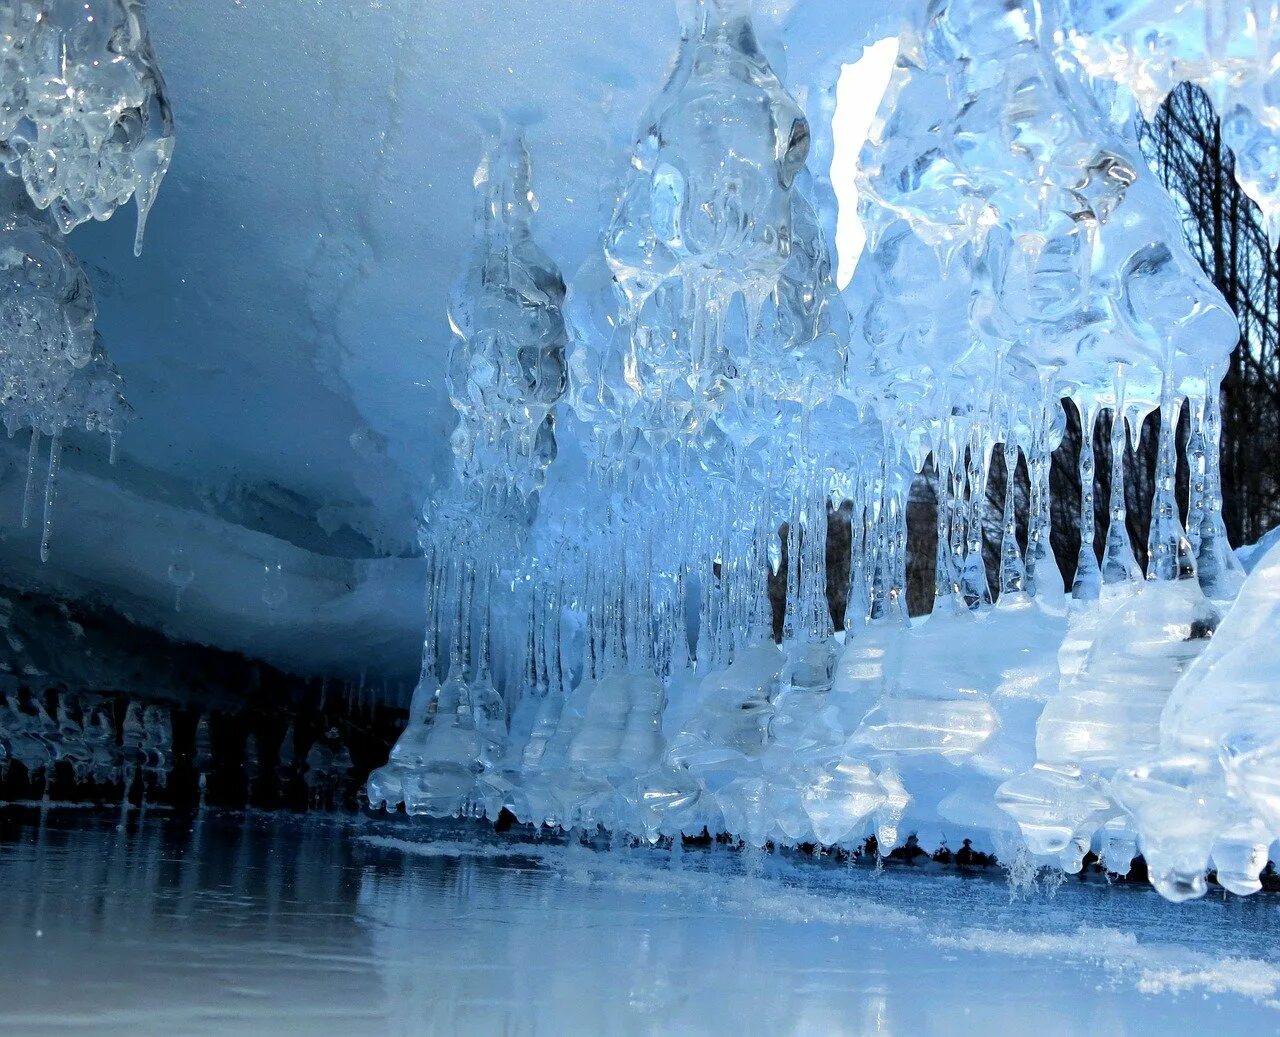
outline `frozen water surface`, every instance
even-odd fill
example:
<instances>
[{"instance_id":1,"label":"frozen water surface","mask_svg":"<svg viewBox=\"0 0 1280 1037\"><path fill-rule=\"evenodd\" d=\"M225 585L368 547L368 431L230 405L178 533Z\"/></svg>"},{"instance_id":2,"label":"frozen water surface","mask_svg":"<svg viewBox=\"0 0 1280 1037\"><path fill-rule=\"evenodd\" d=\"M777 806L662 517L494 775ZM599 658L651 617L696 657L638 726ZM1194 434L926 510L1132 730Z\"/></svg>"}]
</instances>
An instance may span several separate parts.
<instances>
[{"instance_id":1,"label":"frozen water surface","mask_svg":"<svg viewBox=\"0 0 1280 1037\"><path fill-rule=\"evenodd\" d=\"M716 1033L1171 1033L1274 1032L1280 1017L1280 923L1272 897L1208 899L1175 907L1147 889L1068 883L1051 897L1043 890L1012 902L1007 884L985 876L929 875L714 850L589 849L495 837L476 827L212 814L194 820L158 813L118 814L0 809L0 952L0 1032L8 1034L101 1034Z\"/></svg>"}]
</instances>

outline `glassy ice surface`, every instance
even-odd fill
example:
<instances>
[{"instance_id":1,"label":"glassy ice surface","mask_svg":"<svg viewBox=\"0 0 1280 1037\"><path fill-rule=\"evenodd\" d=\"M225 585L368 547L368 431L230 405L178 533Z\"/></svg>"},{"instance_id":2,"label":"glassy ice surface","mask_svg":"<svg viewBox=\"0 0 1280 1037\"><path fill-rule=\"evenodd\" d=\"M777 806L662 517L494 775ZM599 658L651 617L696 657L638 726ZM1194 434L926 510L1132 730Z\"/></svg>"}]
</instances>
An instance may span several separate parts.
<instances>
[{"instance_id":1,"label":"glassy ice surface","mask_svg":"<svg viewBox=\"0 0 1280 1037\"><path fill-rule=\"evenodd\" d=\"M1275 1028L1280 978L1275 909L1259 901L1209 899L1178 909L1149 892L1078 884L1012 901L1006 884L981 878L848 868L801 859L756 857L723 851L598 850L477 837L472 827L434 828L432 842L409 842L404 825L212 814L178 820L158 814L118 815L0 810L0 883L7 892L0 932L7 967L0 974L0 1028L14 1034L110 1034L709 1033L731 1029L746 1033L1079 1033L1084 1005L1093 1032L1268 1032Z\"/></svg>"}]
</instances>

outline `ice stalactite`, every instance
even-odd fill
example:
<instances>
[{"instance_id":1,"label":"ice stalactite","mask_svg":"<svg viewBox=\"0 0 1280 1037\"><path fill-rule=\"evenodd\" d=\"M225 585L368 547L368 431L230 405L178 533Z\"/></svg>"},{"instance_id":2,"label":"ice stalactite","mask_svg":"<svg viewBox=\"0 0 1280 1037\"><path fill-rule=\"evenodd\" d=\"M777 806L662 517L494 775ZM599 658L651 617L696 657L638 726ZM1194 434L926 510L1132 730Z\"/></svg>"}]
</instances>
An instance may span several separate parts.
<instances>
[{"instance_id":1,"label":"ice stalactite","mask_svg":"<svg viewBox=\"0 0 1280 1037\"><path fill-rule=\"evenodd\" d=\"M4 777L12 763L24 768L28 781L47 790L56 768L65 767L76 784L120 785L127 801L130 788L140 778L145 790L164 788L174 767L173 730L169 707L129 699L118 734L114 726L112 700L102 695L55 692L52 716L47 693L0 693L0 777Z\"/></svg>"},{"instance_id":2,"label":"ice stalactite","mask_svg":"<svg viewBox=\"0 0 1280 1037\"><path fill-rule=\"evenodd\" d=\"M38 429L32 428L29 442L27 468L23 499L21 524L23 529L28 528L29 524L35 486L35 476L39 453L41 436Z\"/></svg>"},{"instance_id":3,"label":"ice stalactite","mask_svg":"<svg viewBox=\"0 0 1280 1037\"><path fill-rule=\"evenodd\" d=\"M449 393L459 418L452 440L459 483L450 496L424 515L423 543L432 559L422 674L411 704L410 722L384 766L369 778L370 801L434 816L495 812L513 796L509 705L495 686L490 661L496 567L509 565L556 453L554 409L565 389L563 282L557 269L532 238L532 218L536 209L529 154L521 132L511 127L490 145L475 175L475 243L470 259L451 296L449 317L456 337L449 364ZM443 684L436 678L442 644L450 643ZM473 643L474 616L480 620Z\"/></svg>"},{"instance_id":4,"label":"ice stalactite","mask_svg":"<svg viewBox=\"0 0 1280 1037\"><path fill-rule=\"evenodd\" d=\"M51 437L49 463L46 479L42 527L39 555L42 562L48 561L53 524L53 513L61 455L61 440L62 430L58 429Z\"/></svg>"},{"instance_id":5,"label":"ice stalactite","mask_svg":"<svg viewBox=\"0 0 1280 1037\"><path fill-rule=\"evenodd\" d=\"M1127 444L1123 372L1117 375L1116 393L1110 419L1110 458L1108 524L1102 562L1101 577L1104 585L1133 584L1143 577L1135 555L1127 526L1128 512L1125 493L1126 450Z\"/></svg>"},{"instance_id":6,"label":"ice stalactite","mask_svg":"<svg viewBox=\"0 0 1280 1037\"><path fill-rule=\"evenodd\" d=\"M1222 424L1220 394L1217 387L1221 380L1221 371L1211 367L1205 375L1206 391L1204 398L1193 400L1192 437L1188 447L1188 459L1191 467L1192 499L1189 511L1189 532L1194 547L1197 575L1207 598L1224 605L1235 599L1244 580L1243 568L1230 546L1222 513L1222 495L1220 465Z\"/></svg>"},{"instance_id":7,"label":"ice stalactite","mask_svg":"<svg viewBox=\"0 0 1280 1037\"><path fill-rule=\"evenodd\" d=\"M565 289L560 274L532 237L531 221L536 208L529 155L521 133L513 127L492 143L476 173L475 244L470 262L451 295L450 320L456 336L449 363L449 393L460 420L452 438L459 476L482 497L526 499L539 490L555 454L554 409L565 388L563 302Z\"/></svg>"},{"instance_id":8,"label":"ice stalactite","mask_svg":"<svg viewBox=\"0 0 1280 1037\"><path fill-rule=\"evenodd\" d=\"M999 578L1000 596L1022 593L1026 588L1026 567L1017 537L1017 500L1019 447L1012 434L1006 430L1003 456L1004 464L1005 494L1003 504L1003 520L1000 547Z\"/></svg>"},{"instance_id":9,"label":"ice stalactite","mask_svg":"<svg viewBox=\"0 0 1280 1037\"><path fill-rule=\"evenodd\" d=\"M1094 435L1097 412L1086 404L1086 409L1080 411L1081 443L1079 457L1080 508L1079 513L1080 548L1072 589L1072 596L1077 602L1093 603L1099 598L1102 578L1095 551L1096 528L1095 495L1096 465L1095 458Z\"/></svg>"}]
</instances>

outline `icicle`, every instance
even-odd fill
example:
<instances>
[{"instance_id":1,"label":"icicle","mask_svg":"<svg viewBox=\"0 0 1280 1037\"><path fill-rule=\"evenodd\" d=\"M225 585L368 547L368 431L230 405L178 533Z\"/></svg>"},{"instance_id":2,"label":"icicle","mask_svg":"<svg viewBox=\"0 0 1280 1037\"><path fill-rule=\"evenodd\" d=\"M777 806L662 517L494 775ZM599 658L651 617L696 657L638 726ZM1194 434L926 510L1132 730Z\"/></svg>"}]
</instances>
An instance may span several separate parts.
<instances>
[{"instance_id":1,"label":"icicle","mask_svg":"<svg viewBox=\"0 0 1280 1037\"><path fill-rule=\"evenodd\" d=\"M984 557L984 520L986 509L986 487L990 453L984 432L976 423L971 429L967 465L968 510L964 559L961 575L962 592L968 607L981 613L991 606L991 598Z\"/></svg>"},{"instance_id":2,"label":"icicle","mask_svg":"<svg viewBox=\"0 0 1280 1037\"><path fill-rule=\"evenodd\" d=\"M1177 429L1181 400L1174 395L1171 359L1167 360L1162 380L1160 412L1160 424L1152 515L1148 545L1148 564L1147 579L1152 581L1196 578L1196 562L1181 522L1176 497Z\"/></svg>"},{"instance_id":3,"label":"icicle","mask_svg":"<svg viewBox=\"0 0 1280 1037\"><path fill-rule=\"evenodd\" d=\"M1080 546L1078 562L1072 588L1072 597L1078 601L1096 601L1100 595L1101 573L1094 547L1096 535L1095 506L1095 473L1094 428L1098 412L1097 404L1091 397L1079 403L1081 438L1079 462L1080 496L1079 526L1080 532Z\"/></svg>"},{"instance_id":4,"label":"icicle","mask_svg":"<svg viewBox=\"0 0 1280 1037\"><path fill-rule=\"evenodd\" d=\"M944 603L955 601L958 581L952 565L953 557L951 543L953 477L949 455L940 449L934 453L936 488L936 532L934 610L938 610Z\"/></svg>"},{"instance_id":5,"label":"icicle","mask_svg":"<svg viewBox=\"0 0 1280 1037\"><path fill-rule=\"evenodd\" d=\"M799 490L793 496L791 513L788 524L787 535L787 560L786 598L784 605L783 636L784 642L793 640L797 635L800 607L800 535L802 503Z\"/></svg>"},{"instance_id":6,"label":"icicle","mask_svg":"<svg viewBox=\"0 0 1280 1037\"><path fill-rule=\"evenodd\" d=\"M1221 368L1211 367L1206 374L1207 393L1202 407L1204 430L1204 469L1202 503L1196 563L1201 587L1208 598L1219 602L1231 600L1236 596L1244 579L1243 569L1229 543L1222 512L1222 500L1220 458L1222 424L1220 394Z\"/></svg>"},{"instance_id":7,"label":"icicle","mask_svg":"<svg viewBox=\"0 0 1280 1037\"><path fill-rule=\"evenodd\" d=\"M813 473L809 478L804 536L801 547L803 570L801 574L801 597L803 610L804 636L814 640L824 640L832 635L833 629L827 592L827 574L826 553L828 528L827 495L821 479Z\"/></svg>"},{"instance_id":8,"label":"icicle","mask_svg":"<svg viewBox=\"0 0 1280 1037\"><path fill-rule=\"evenodd\" d=\"M1206 399L1202 396L1193 396L1188 399L1189 416L1188 435L1185 451L1188 467L1188 503L1186 532L1193 554L1199 555L1201 531L1204 516L1207 470L1207 461L1204 422Z\"/></svg>"},{"instance_id":9,"label":"icicle","mask_svg":"<svg viewBox=\"0 0 1280 1037\"><path fill-rule=\"evenodd\" d=\"M904 623L909 619L906 590L907 586L907 526L906 503L910 488L895 484L891 498L891 536L889 562L890 566L890 600Z\"/></svg>"},{"instance_id":10,"label":"icicle","mask_svg":"<svg viewBox=\"0 0 1280 1037\"><path fill-rule=\"evenodd\" d=\"M1000 560L1000 595L1023 593L1026 588L1026 570L1017 536L1016 495L1019 448L1011 429L1006 432L1004 447L1005 477L1006 482L1003 512L1003 530Z\"/></svg>"},{"instance_id":11,"label":"icicle","mask_svg":"<svg viewBox=\"0 0 1280 1037\"><path fill-rule=\"evenodd\" d=\"M968 537L967 528L971 513L966 503L967 477L964 448L960 445L952 426L948 434L949 467L952 482L949 490L951 575L954 583L954 594L958 605L965 605L963 591L963 575Z\"/></svg>"},{"instance_id":12,"label":"icicle","mask_svg":"<svg viewBox=\"0 0 1280 1037\"><path fill-rule=\"evenodd\" d=\"M1125 460L1127 443L1125 410L1124 367L1117 367L1115 382L1115 401L1111 412L1109 522L1106 537L1102 567L1102 581L1107 585L1141 582L1142 573L1133 550L1127 527L1127 507L1125 493Z\"/></svg>"},{"instance_id":13,"label":"icicle","mask_svg":"<svg viewBox=\"0 0 1280 1037\"><path fill-rule=\"evenodd\" d=\"M1043 378L1039 421L1034 428L1028 464L1029 486L1029 510L1026 561L1026 582L1028 593L1045 603L1058 603L1063 597L1062 577L1052 550L1051 539L1051 457L1055 445L1051 431L1064 417L1062 405L1048 378Z\"/></svg>"},{"instance_id":14,"label":"icicle","mask_svg":"<svg viewBox=\"0 0 1280 1037\"><path fill-rule=\"evenodd\" d=\"M546 626L550 628L550 638L544 637L543 679L549 692L563 696L566 689L565 684L562 651L561 614L563 603L563 583L558 582L554 593L547 605Z\"/></svg>"},{"instance_id":15,"label":"icicle","mask_svg":"<svg viewBox=\"0 0 1280 1037\"><path fill-rule=\"evenodd\" d=\"M23 529L29 528L30 516L34 498L34 480L36 467L39 454L39 447L41 435L38 429L33 428L29 444L26 480L23 501L21 524Z\"/></svg>"},{"instance_id":16,"label":"icicle","mask_svg":"<svg viewBox=\"0 0 1280 1037\"><path fill-rule=\"evenodd\" d=\"M53 522L53 514L60 463L62 430L58 429L51 437L49 461L45 491L43 525L40 549L40 559L42 563L48 561Z\"/></svg>"},{"instance_id":17,"label":"icicle","mask_svg":"<svg viewBox=\"0 0 1280 1037\"><path fill-rule=\"evenodd\" d=\"M851 528L849 580L844 624L847 639L866 624L869 614L869 603L867 581L867 562L869 547L869 515L865 483L860 478L854 488L850 521Z\"/></svg>"}]
</instances>

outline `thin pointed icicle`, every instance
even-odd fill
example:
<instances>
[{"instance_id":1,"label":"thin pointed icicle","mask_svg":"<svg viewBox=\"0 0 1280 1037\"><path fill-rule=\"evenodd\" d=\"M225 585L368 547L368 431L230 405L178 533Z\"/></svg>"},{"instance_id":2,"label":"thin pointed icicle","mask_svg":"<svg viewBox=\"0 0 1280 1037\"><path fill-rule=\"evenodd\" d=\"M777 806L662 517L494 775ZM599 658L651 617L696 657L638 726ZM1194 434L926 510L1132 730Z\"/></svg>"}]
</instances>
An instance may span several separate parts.
<instances>
[{"instance_id":1,"label":"thin pointed icicle","mask_svg":"<svg viewBox=\"0 0 1280 1037\"><path fill-rule=\"evenodd\" d=\"M909 487L898 487L891 498L893 523L890 529L891 535L890 569L891 583L890 594L903 622L907 624L910 620L907 598L907 501L909 494Z\"/></svg>"},{"instance_id":2,"label":"thin pointed icicle","mask_svg":"<svg viewBox=\"0 0 1280 1037\"><path fill-rule=\"evenodd\" d=\"M1042 604L1060 605L1064 595L1062 576L1051 546L1051 456L1052 452L1051 429L1062 416L1062 405L1046 384L1042 397L1041 421L1033 434L1030 453L1027 460L1030 489L1026 561L1026 582L1028 593L1040 600Z\"/></svg>"},{"instance_id":3,"label":"thin pointed icicle","mask_svg":"<svg viewBox=\"0 0 1280 1037\"><path fill-rule=\"evenodd\" d=\"M986 506L986 489L990 458L986 435L976 426L970 434L967 468L968 490L968 510L964 558L961 574L962 589L966 603L974 611L983 612L990 608L992 601L986 571L984 552L984 521Z\"/></svg>"},{"instance_id":4,"label":"thin pointed icicle","mask_svg":"<svg viewBox=\"0 0 1280 1037\"><path fill-rule=\"evenodd\" d=\"M1148 545L1148 580L1159 581L1197 578L1196 561L1181 521L1176 496L1177 444L1177 429L1181 400L1174 395L1170 365L1166 364L1162 382L1155 488Z\"/></svg>"},{"instance_id":5,"label":"thin pointed icicle","mask_svg":"<svg viewBox=\"0 0 1280 1037\"><path fill-rule=\"evenodd\" d=\"M1142 573L1133 550L1127 527L1127 508L1124 483L1124 465L1126 438L1124 431L1125 417L1118 407L1112 415L1110 475L1109 520L1105 543L1102 570L1103 583L1107 585L1140 582Z\"/></svg>"},{"instance_id":6,"label":"thin pointed icicle","mask_svg":"<svg viewBox=\"0 0 1280 1037\"><path fill-rule=\"evenodd\" d=\"M793 496L792 507L787 530L787 561L786 596L784 605L783 642L789 642L797 636L800 611L800 541L801 513L803 506L799 489Z\"/></svg>"},{"instance_id":7,"label":"thin pointed icicle","mask_svg":"<svg viewBox=\"0 0 1280 1037\"><path fill-rule=\"evenodd\" d=\"M1017 536L1016 494L1019 447L1010 430L1004 444L1005 477L1006 478L1000 563L1000 594L1002 598L1007 594L1019 594L1026 590L1026 570Z\"/></svg>"},{"instance_id":8,"label":"thin pointed icicle","mask_svg":"<svg viewBox=\"0 0 1280 1037\"><path fill-rule=\"evenodd\" d=\"M866 487L860 482L855 489L851 518L851 546L849 584L844 624L846 640L856 631L865 626L869 617L870 605L868 589L867 561L870 548L870 531L868 506L866 500ZM764 601L767 606L767 581L764 590Z\"/></svg>"},{"instance_id":9,"label":"thin pointed icicle","mask_svg":"<svg viewBox=\"0 0 1280 1037\"><path fill-rule=\"evenodd\" d=\"M24 491L21 523L23 529L29 528L31 512L34 501L34 479L39 453L39 447L41 436L39 430L33 428L29 444L26 481Z\"/></svg>"},{"instance_id":10,"label":"thin pointed icicle","mask_svg":"<svg viewBox=\"0 0 1280 1037\"><path fill-rule=\"evenodd\" d=\"M1203 407L1204 447L1204 467L1203 494L1196 559L1197 570L1201 587L1207 597L1216 602L1225 602L1235 598L1244 580L1244 570L1229 543L1222 512L1220 453L1222 427L1220 393L1221 369L1211 368L1206 374L1207 392Z\"/></svg>"},{"instance_id":11,"label":"thin pointed icicle","mask_svg":"<svg viewBox=\"0 0 1280 1037\"><path fill-rule=\"evenodd\" d=\"M1100 595L1101 573L1094 547L1096 535L1095 504L1095 473L1094 428L1098 411L1095 403L1088 401L1080 406L1081 441L1079 463L1080 493L1080 510L1079 514L1080 542L1079 558L1072 588L1072 597L1078 601L1096 601Z\"/></svg>"},{"instance_id":12,"label":"thin pointed icicle","mask_svg":"<svg viewBox=\"0 0 1280 1037\"><path fill-rule=\"evenodd\" d=\"M952 434L949 438L949 460L952 477L952 483L949 495L951 572L954 582L954 594L958 605L965 605L962 590L962 578L967 538L967 526L971 515L965 501L966 484L965 480L964 453Z\"/></svg>"},{"instance_id":13,"label":"thin pointed icicle","mask_svg":"<svg viewBox=\"0 0 1280 1037\"><path fill-rule=\"evenodd\" d=\"M958 578L953 565L954 556L951 548L954 484L954 475L949 457L940 450L935 454L937 540L935 554L935 584L933 610L938 612L946 603L953 603L957 600Z\"/></svg>"},{"instance_id":14,"label":"thin pointed icicle","mask_svg":"<svg viewBox=\"0 0 1280 1037\"><path fill-rule=\"evenodd\" d=\"M1102 576L1105 585L1141 582L1142 573L1133 550L1127 527L1127 506L1125 494L1125 460L1127 443L1125 409L1124 373L1121 367L1115 376L1116 397L1111 416L1109 522L1105 541Z\"/></svg>"},{"instance_id":15,"label":"thin pointed icicle","mask_svg":"<svg viewBox=\"0 0 1280 1037\"><path fill-rule=\"evenodd\" d=\"M47 562L49 555L57 481L60 465L62 430L58 429L51 438L49 461L45 493L42 536L40 547L40 559L42 563Z\"/></svg>"},{"instance_id":16,"label":"thin pointed icicle","mask_svg":"<svg viewBox=\"0 0 1280 1037\"><path fill-rule=\"evenodd\" d=\"M1207 465L1204 422L1206 399L1200 395L1188 398L1189 427L1185 452L1188 468L1188 500L1186 532L1193 553L1198 556L1200 547L1200 532L1204 517Z\"/></svg>"}]
</instances>

